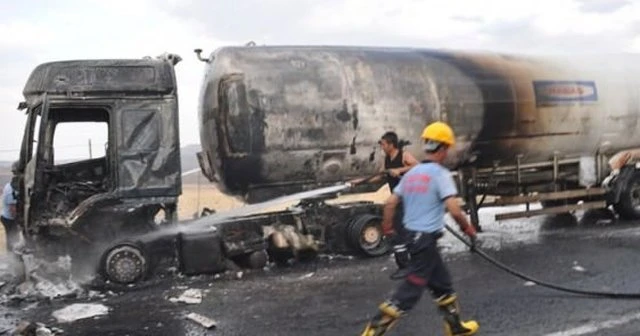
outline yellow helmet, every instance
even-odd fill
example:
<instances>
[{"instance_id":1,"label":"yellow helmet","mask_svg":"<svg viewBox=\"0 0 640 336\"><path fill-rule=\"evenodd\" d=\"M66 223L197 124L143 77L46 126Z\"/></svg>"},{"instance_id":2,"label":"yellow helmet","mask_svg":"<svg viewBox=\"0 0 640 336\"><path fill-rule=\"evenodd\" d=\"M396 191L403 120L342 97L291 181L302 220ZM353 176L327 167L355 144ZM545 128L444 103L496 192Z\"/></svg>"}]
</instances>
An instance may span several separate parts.
<instances>
[{"instance_id":1,"label":"yellow helmet","mask_svg":"<svg viewBox=\"0 0 640 336\"><path fill-rule=\"evenodd\" d=\"M438 121L430 124L424 128L421 138L425 140L425 141L430 140L446 144L446 145L451 146L455 145L455 136L452 129L446 123Z\"/></svg>"}]
</instances>

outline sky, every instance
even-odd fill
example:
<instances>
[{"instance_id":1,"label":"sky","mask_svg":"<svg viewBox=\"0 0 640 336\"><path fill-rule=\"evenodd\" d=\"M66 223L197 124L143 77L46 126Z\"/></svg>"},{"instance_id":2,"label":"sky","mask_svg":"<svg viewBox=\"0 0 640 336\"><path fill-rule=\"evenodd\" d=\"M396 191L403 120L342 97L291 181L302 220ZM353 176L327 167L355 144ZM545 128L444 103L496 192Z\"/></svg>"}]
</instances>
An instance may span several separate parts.
<instances>
[{"instance_id":1,"label":"sky","mask_svg":"<svg viewBox=\"0 0 640 336\"><path fill-rule=\"evenodd\" d=\"M22 99L23 86L32 69L40 63L56 60L92 58L140 58L169 52L179 54L184 60L176 66L180 114L181 145L198 144L197 101L205 64L196 59L193 49L200 48L207 54L225 45L241 45L253 40L257 45L345 45L400 46L431 48L469 49L534 54L549 54L640 52L640 1L622 0L547 0L525 1L501 0L277 0L84 0L0 1L0 63L4 64L0 81L0 160L16 160L25 121L24 114L15 108ZM61 148L57 160L89 155L88 143L91 138L93 157L103 153L105 139L95 129L83 128L60 135L54 146Z\"/></svg>"}]
</instances>

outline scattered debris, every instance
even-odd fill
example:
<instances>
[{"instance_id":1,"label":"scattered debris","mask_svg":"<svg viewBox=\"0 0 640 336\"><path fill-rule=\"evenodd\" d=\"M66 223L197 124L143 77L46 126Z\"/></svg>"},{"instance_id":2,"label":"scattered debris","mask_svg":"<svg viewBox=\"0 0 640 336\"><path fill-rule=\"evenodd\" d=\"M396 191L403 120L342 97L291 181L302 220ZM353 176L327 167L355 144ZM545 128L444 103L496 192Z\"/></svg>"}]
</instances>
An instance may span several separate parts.
<instances>
[{"instance_id":1,"label":"scattered debris","mask_svg":"<svg viewBox=\"0 0 640 336\"><path fill-rule=\"evenodd\" d=\"M328 259L329 261L336 260L353 260L354 258L355 257L350 255L332 254L319 254L318 257L321 258Z\"/></svg>"},{"instance_id":2,"label":"scattered debris","mask_svg":"<svg viewBox=\"0 0 640 336\"><path fill-rule=\"evenodd\" d=\"M22 262L23 271L18 281L23 281L13 288L14 295L13 299L19 299L23 300L29 297L34 297L37 299L51 299L63 297L72 297L82 295L85 290L79 285L77 281L73 280L71 274L71 258L68 256L60 257L54 262L35 258L32 254L25 253L20 255Z\"/></svg>"},{"instance_id":3,"label":"scattered debris","mask_svg":"<svg viewBox=\"0 0 640 336\"><path fill-rule=\"evenodd\" d=\"M199 289L186 289L180 297L176 298L172 297L168 300L174 303L181 302L188 304L200 304L202 300L202 291Z\"/></svg>"},{"instance_id":4,"label":"scattered debris","mask_svg":"<svg viewBox=\"0 0 640 336\"><path fill-rule=\"evenodd\" d=\"M57 310L52 313L52 316L60 323L65 323L72 322L77 320L89 318L97 316L107 315L109 311L109 308L101 304L83 304L77 303L68 306L62 309Z\"/></svg>"},{"instance_id":5,"label":"scattered debris","mask_svg":"<svg viewBox=\"0 0 640 336\"><path fill-rule=\"evenodd\" d=\"M106 294L101 293L97 291L91 290L87 293L87 298L90 299L101 298L105 298L106 296Z\"/></svg>"},{"instance_id":6,"label":"scattered debris","mask_svg":"<svg viewBox=\"0 0 640 336\"><path fill-rule=\"evenodd\" d=\"M13 331L12 335L21 336L51 336L60 335L65 332L61 329L53 327L49 328L45 325L41 323L36 323L25 321L21 321L18 325Z\"/></svg>"},{"instance_id":7,"label":"scattered debris","mask_svg":"<svg viewBox=\"0 0 640 336\"><path fill-rule=\"evenodd\" d=\"M217 326L217 322L216 321L202 315L195 313L191 313L186 316L186 318L198 323L207 329L210 329Z\"/></svg>"},{"instance_id":8,"label":"scattered debris","mask_svg":"<svg viewBox=\"0 0 640 336\"><path fill-rule=\"evenodd\" d=\"M38 307L39 303L37 302L35 302L31 304L24 307L23 310L25 311L33 309ZM1 336L1 332L0 334Z\"/></svg>"},{"instance_id":9,"label":"scattered debris","mask_svg":"<svg viewBox=\"0 0 640 336\"><path fill-rule=\"evenodd\" d=\"M22 336L35 335L35 331L38 327L33 323L26 321L21 321L16 327L13 332L12 335Z\"/></svg>"},{"instance_id":10,"label":"scattered debris","mask_svg":"<svg viewBox=\"0 0 640 336\"><path fill-rule=\"evenodd\" d=\"M574 266L571 268L575 271L580 272L585 272L586 270L585 268L579 265L577 261L574 261Z\"/></svg>"},{"instance_id":11,"label":"scattered debris","mask_svg":"<svg viewBox=\"0 0 640 336\"><path fill-rule=\"evenodd\" d=\"M310 278L314 275L314 272L310 272L312 273L309 273L299 277L298 279L300 280Z\"/></svg>"}]
</instances>

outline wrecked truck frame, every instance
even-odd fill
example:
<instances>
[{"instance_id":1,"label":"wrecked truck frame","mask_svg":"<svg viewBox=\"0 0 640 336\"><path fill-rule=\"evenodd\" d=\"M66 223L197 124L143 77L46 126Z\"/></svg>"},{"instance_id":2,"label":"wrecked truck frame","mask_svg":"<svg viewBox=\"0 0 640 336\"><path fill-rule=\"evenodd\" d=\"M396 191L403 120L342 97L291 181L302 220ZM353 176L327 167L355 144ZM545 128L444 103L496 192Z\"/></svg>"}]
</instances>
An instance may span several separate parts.
<instances>
[{"instance_id":1,"label":"wrecked truck frame","mask_svg":"<svg viewBox=\"0 0 640 336\"><path fill-rule=\"evenodd\" d=\"M382 205L369 201L333 202L339 194L334 193L310 198L305 198L284 210L272 211L218 218L214 212L196 219L177 223L172 228L130 238L114 245L104 253L101 263L105 265L103 273L107 279L117 283L135 283L150 277L157 271L173 266L185 275L214 274L236 269L261 269L271 262L281 266L291 262L311 260L322 254L340 254L367 258L386 255L390 250L390 245L381 232ZM125 267L132 264L141 266L135 269Z\"/></svg>"},{"instance_id":2,"label":"wrecked truck frame","mask_svg":"<svg viewBox=\"0 0 640 336\"><path fill-rule=\"evenodd\" d=\"M213 230L176 231L172 234L144 240L144 234L162 231L164 227L189 227L189 222L177 222L178 197L182 194L177 86L174 67L182 58L173 54L164 54L156 58L59 61L41 64L32 71L23 91L25 101L18 106L27 116L21 151L12 182L18 202L17 221L25 238L26 250L48 259L54 259L61 255L71 255L75 267L103 275L116 282L129 283L142 280L167 253L178 261L185 273L214 273L227 268L217 261L232 260L240 264L257 267L265 263L267 252L273 260L280 261L309 248L314 251L359 251L369 255L380 255L389 251L381 233L380 206L369 202L344 205L328 205L325 198L302 200L295 208L282 212L245 216L213 225ZM70 163L55 161L54 138L60 124L75 122L94 122L106 125L108 137L104 156ZM201 261L204 252L212 257Z\"/></svg>"}]
</instances>

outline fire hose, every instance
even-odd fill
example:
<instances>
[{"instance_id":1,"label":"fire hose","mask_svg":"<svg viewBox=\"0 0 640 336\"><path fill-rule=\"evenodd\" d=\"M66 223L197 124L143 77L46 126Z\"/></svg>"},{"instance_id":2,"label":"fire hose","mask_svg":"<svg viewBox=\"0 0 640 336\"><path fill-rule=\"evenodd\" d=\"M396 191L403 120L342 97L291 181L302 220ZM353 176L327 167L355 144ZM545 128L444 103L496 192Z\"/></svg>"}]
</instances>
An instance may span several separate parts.
<instances>
[{"instance_id":1,"label":"fire hose","mask_svg":"<svg viewBox=\"0 0 640 336\"><path fill-rule=\"evenodd\" d=\"M445 228L458 239L470 248L471 252L477 254L484 259L498 268L514 276L524 280L529 281L539 286L559 291L581 295L619 299L640 299L640 293L631 293L609 292L600 291L584 290L566 287L547 282L542 281L520 272L498 261L480 249L457 232L448 225L445 225ZM388 171L376 173L352 185L355 185L367 182L378 176L383 175L389 176L390 175Z\"/></svg>"},{"instance_id":2,"label":"fire hose","mask_svg":"<svg viewBox=\"0 0 640 336\"><path fill-rule=\"evenodd\" d=\"M471 252L476 253L484 259L500 269L517 277L536 284L540 286L564 292L588 296L604 297L618 299L640 299L640 293L627 293L609 292L597 291L583 290L566 287L542 281L522 273L496 260L470 242L448 225L445 226L447 230L471 249Z\"/></svg>"}]
</instances>

